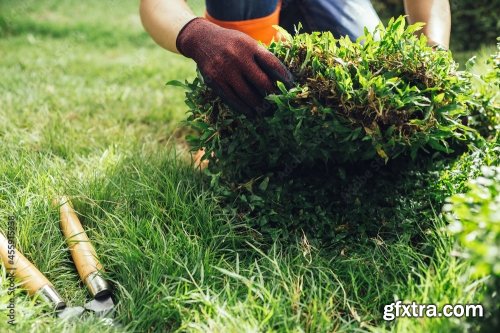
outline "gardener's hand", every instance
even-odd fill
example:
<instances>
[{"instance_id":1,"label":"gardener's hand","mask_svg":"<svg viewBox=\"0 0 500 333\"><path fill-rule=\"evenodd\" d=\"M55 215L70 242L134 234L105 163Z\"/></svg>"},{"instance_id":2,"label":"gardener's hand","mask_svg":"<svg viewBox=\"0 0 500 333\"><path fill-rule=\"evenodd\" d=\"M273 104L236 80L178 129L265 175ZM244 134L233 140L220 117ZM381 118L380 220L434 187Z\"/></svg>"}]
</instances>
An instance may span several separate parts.
<instances>
[{"instance_id":1,"label":"gardener's hand","mask_svg":"<svg viewBox=\"0 0 500 333\"><path fill-rule=\"evenodd\" d=\"M276 89L275 81L280 81L289 86L293 80L292 75L282 63L272 54L250 37L239 31L222 28L202 18L196 18L186 24L178 34L176 45L180 53L194 60L197 64L208 86L212 88L230 108L236 111L242 112L248 116L265 113L264 97Z\"/></svg>"},{"instance_id":2,"label":"gardener's hand","mask_svg":"<svg viewBox=\"0 0 500 333\"><path fill-rule=\"evenodd\" d=\"M417 22L424 22L425 26L422 28L421 32L427 36L430 45L438 45L445 49L449 47L451 25L450 0L421 0L417 1L409 0L405 0L404 3L409 22L413 24Z\"/></svg>"}]
</instances>

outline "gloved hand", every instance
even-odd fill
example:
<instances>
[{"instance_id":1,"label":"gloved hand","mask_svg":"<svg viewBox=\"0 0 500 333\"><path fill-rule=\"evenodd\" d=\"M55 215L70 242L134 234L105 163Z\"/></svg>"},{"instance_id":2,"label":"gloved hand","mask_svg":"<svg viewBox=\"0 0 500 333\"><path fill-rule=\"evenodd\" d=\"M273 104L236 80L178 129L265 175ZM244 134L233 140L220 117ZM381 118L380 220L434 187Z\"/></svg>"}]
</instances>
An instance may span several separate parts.
<instances>
[{"instance_id":1,"label":"gloved hand","mask_svg":"<svg viewBox=\"0 0 500 333\"><path fill-rule=\"evenodd\" d=\"M270 52L250 37L239 31L222 28L202 18L195 18L189 22L181 29L176 41L177 48L182 55L194 59L207 85L213 89L229 107L238 112L242 112L248 116L252 116L265 112L264 97L276 89L275 81L280 81L289 86L293 83L293 76L284 65Z\"/></svg>"}]
</instances>

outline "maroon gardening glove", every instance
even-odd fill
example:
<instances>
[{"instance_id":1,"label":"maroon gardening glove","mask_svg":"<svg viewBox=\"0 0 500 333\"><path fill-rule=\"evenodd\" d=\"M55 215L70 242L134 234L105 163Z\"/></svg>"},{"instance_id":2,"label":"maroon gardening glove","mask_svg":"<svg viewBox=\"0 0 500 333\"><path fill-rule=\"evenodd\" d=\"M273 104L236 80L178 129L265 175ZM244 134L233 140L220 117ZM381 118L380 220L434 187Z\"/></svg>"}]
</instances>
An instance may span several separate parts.
<instances>
[{"instance_id":1,"label":"maroon gardening glove","mask_svg":"<svg viewBox=\"0 0 500 333\"><path fill-rule=\"evenodd\" d=\"M280 81L289 87L293 81L292 75L284 65L270 52L250 37L241 32L220 27L202 18L195 18L186 24L181 30L177 38L176 45L179 52L185 56L194 59L207 85L230 107L237 112L241 112L248 116L267 113L269 105L263 100L266 95L276 90L275 82Z\"/></svg>"}]
</instances>

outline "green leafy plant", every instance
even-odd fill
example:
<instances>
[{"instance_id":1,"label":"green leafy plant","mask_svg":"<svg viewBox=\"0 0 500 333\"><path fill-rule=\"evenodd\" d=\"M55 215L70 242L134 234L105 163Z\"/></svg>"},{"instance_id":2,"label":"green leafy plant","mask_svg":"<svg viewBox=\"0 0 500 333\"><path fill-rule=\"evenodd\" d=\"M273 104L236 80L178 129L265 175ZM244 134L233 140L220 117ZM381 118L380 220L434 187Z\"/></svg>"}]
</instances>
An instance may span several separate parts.
<instances>
[{"instance_id":1,"label":"green leafy plant","mask_svg":"<svg viewBox=\"0 0 500 333\"><path fill-rule=\"evenodd\" d=\"M472 110L468 120L469 125L474 127L480 132L482 136L486 137L498 135L500 128L500 110L499 106L500 94L500 42L497 45L497 52L491 56L487 63L487 64L491 70L484 74L476 77L479 82L477 90L475 94L475 100L471 102L470 106ZM475 57L468 61L469 66L475 63Z\"/></svg>"},{"instance_id":2,"label":"green leafy plant","mask_svg":"<svg viewBox=\"0 0 500 333\"><path fill-rule=\"evenodd\" d=\"M500 276L500 167L482 167L482 176L468 182L468 192L451 196L444 208L447 217L450 222L449 230L454 234L465 251L464 255L470 258L473 273L478 276L483 276L489 274Z\"/></svg>"},{"instance_id":3,"label":"green leafy plant","mask_svg":"<svg viewBox=\"0 0 500 333\"><path fill-rule=\"evenodd\" d=\"M500 325L500 304L498 300L500 288L500 168L497 162L497 166L491 167L482 166L481 171L482 175L468 182L468 191L461 194L456 194L450 197L443 209L450 224L449 229L455 236L459 245L459 251L470 265L470 274L474 277L479 278L490 275L486 283L483 303L487 311L485 318L480 321L484 331L496 331Z\"/></svg>"}]
</instances>

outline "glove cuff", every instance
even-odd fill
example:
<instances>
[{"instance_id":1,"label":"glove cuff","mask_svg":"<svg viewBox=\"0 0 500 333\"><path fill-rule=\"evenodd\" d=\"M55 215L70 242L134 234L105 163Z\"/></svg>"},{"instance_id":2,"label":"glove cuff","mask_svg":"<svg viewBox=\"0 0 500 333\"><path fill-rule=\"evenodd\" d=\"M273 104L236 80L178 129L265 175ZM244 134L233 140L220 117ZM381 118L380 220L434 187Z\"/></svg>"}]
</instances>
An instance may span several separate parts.
<instances>
[{"instance_id":1,"label":"glove cuff","mask_svg":"<svg viewBox=\"0 0 500 333\"><path fill-rule=\"evenodd\" d=\"M184 25L179 32L176 41L176 47L179 52L183 55L187 57L192 58L192 54L191 50L196 47L197 41L205 31L206 34L207 28L211 30L213 23L211 23L207 20L201 17L196 17L191 20Z\"/></svg>"}]
</instances>

